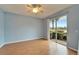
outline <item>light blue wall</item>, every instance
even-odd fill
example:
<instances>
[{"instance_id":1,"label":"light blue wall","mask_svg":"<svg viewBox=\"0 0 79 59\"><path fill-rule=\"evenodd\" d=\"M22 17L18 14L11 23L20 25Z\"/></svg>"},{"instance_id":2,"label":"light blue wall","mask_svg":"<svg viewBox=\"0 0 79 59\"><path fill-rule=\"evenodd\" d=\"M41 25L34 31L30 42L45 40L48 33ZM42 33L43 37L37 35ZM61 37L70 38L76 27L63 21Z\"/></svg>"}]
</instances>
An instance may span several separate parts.
<instances>
[{"instance_id":1,"label":"light blue wall","mask_svg":"<svg viewBox=\"0 0 79 59\"><path fill-rule=\"evenodd\" d=\"M68 47L74 48L74 49L78 50L78 46L79 34L79 5L75 5L71 8L70 9L68 15L68 38L67 43L68 41Z\"/></svg>"},{"instance_id":2,"label":"light blue wall","mask_svg":"<svg viewBox=\"0 0 79 59\"><path fill-rule=\"evenodd\" d=\"M0 46L1 46L5 43L9 42L13 42L23 40L31 40L29 39L33 40L31 39L43 38L43 20L32 17L20 15L11 13L5 12L1 10L0 11Z\"/></svg>"},{"instance_id":3,"label":"light blue wall","mask_svg":"<svg viewBox=\"0 0 79 59\"><path fill-rule=\"evenodd\" d=\"M48 39L48 36L47 33L48 35L47 30L48 32L47 28L48 24L47 26L47 19L44 19L43 22L43 35L45 39Z\"/></svg>"},{"instance_id":4,"label":"light blue wall","mask_svg":"<svg viewBox=\"0 0 79 59\"><path fill-rule=\"evenodd\" d=\"M5 15L5 17L6 21L5 19L6 24L5 29L6 27L5 34L5 39L6 37L5 41L8 42L16 41L23 40L27 40L39 38L43 37L43 20L34 18L32 17L19 15L6 12Z\"/></svg>"},{"instance_id":5,"label":"light blue wall","mask_svg":"<svg viewBox=\"0 0 79 59\"><path fill-rule=\"evenodd\" d=\"M0 10L0 47L4 42L4 14L2 10Z\"/></svg>"}]
</instances>

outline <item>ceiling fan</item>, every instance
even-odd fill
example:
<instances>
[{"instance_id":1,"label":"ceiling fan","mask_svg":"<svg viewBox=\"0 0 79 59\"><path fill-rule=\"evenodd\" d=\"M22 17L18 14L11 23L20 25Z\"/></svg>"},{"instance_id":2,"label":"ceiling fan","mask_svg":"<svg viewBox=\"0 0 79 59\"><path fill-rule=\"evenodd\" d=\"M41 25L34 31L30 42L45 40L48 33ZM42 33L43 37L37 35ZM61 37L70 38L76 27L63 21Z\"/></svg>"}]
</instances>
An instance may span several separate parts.
<instances>
[{"instance_id":1,"label":"ceiling fan","mask_svg":"<svg viewBox=\"0 0 79 59\"><path fill-rule=\"evenodd\" d=\"M42 5L38 4L27 4L27 8L28 6L30 8L32 13L36 14L43 13L43 9Z\"/></svg>"}]
</instances>

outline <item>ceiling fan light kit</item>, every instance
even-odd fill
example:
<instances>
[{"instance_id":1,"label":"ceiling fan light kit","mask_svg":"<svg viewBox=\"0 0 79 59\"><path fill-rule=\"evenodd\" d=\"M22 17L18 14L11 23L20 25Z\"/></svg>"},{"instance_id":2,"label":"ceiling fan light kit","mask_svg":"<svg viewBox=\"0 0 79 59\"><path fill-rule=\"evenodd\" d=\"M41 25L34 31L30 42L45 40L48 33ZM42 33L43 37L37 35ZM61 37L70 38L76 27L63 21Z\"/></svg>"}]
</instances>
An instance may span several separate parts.
<instances>
[{"instance_id":1,"label":"ceiling fan light kit","mask_svg":"<svg viewBox=\"0 0 79 59\"><path fill-rule=\"evenodd\" d=\"M43 12L42 5L38 4L29 4L26 6L30 8L32 13L37 14L42 13Z\"/></svg>"}]
</instances>

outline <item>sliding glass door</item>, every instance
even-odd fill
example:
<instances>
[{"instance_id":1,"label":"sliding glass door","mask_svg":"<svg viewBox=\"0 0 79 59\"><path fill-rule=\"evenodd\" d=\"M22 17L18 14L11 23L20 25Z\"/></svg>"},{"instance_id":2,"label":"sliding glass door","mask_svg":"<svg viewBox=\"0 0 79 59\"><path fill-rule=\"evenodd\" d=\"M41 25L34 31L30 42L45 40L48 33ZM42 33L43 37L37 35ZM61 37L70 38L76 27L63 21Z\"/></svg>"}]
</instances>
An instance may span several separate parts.
<instances>
[{"instance_id":1,"label":"sliding glass door","mask_svg":"<svg viewBox=\"0 0 79 59\"><path fill-rule=\"evenodd\" d=\"M66 43L67 39L67 15L62 15L64 16L61 16L57 18L52 19L50 22L50 39L53 41L63 45L66 45L67 41Z\"/></svg>"}]
</instances>

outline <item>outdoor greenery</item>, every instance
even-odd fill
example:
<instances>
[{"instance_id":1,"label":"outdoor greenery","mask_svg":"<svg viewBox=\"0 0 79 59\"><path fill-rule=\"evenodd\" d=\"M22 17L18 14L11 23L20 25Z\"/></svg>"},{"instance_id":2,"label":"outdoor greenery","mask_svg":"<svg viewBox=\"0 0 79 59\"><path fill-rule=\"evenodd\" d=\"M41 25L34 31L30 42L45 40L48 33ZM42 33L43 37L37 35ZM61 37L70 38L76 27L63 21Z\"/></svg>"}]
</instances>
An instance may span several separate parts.
<instances>
[{"instance_id":1,"label":"outdoor greenery","mask_svg":"<svg viewBox=\"0 0 79 59\"><path fill-rule=\"evenodd\" d=\"M57 39L62 40L67 40L67 28L65 27L63 28L57 28ZM56 29L52 29L51 27L50 32L50 38L52 39L56 39Z\"/></svg>"}]
</instances>

